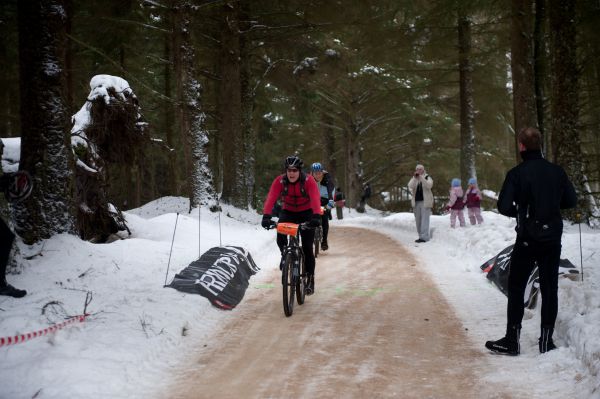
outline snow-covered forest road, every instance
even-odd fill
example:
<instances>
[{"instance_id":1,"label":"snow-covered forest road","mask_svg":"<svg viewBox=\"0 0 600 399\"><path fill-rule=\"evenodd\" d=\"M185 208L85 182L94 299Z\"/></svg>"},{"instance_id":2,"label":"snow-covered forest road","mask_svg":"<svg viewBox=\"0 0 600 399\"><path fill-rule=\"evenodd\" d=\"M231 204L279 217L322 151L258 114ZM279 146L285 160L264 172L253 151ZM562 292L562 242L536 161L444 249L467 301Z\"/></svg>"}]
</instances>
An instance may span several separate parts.
<instances>
[{"instance_id":1,"label":"snow-covered forest road","mask_svg":"<svg viewBox=\"0 0 600 399\"><path fill-rule=\"evenodd\" d=\"M254 398L351 397L454 398L511 397L496 387L478 385L478 375L486 373L486 354L467 338L466 331L427 274L423 272L413 256L391 238L369 230L339 226L330 231L330 250L321 254L317 260L315 296L307 296L304 306L295 305L293 317L287 318L283 314L279 271L270 270L269 283L249 290L239 307L231 312L229 320L207 342L198 342L189 352L189 359L184 368L175 372L165 392L157 392L157 398L250 397Z\"/></svg>"}]
</instances>

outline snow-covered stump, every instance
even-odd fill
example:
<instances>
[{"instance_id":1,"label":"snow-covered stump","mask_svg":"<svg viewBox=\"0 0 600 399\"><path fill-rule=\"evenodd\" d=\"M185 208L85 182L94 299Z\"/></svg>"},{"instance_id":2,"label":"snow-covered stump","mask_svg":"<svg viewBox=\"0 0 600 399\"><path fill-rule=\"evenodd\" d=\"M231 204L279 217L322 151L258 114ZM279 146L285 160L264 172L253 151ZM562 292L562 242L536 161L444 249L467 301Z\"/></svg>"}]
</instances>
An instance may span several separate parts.
<instances>
[{"instance_id":1,"label":"snow-covered stump","mask_svg":"<svg viewBox=\"0 0 600 399\"><path fill-rule=\"evenodd\" d=\"M79 234L83 239L101 242L105 241L110 235L123 230L129 231L122 214L107 198L108 180L107 164L116 164L128 166L133 165L144 140L144 131L146 124L142 122L138 100L126 81L122 78L108 75L98 75L93 77L90 83L91 91L86 102L77 114L73 115L73 127L71 131L71 141L76 160L76 189L77 219L76 224Z\"/></svg>"}]
</instances>

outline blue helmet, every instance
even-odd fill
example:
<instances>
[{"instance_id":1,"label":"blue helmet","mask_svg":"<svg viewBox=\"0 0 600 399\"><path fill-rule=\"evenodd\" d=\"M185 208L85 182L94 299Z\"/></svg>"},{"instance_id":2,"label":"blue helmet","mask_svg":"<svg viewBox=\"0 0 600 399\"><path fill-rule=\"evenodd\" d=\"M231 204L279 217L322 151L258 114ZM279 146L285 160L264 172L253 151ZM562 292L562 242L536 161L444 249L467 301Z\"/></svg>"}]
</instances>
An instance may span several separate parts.
<instances>
[{"instance_id":1,"label":"blue helmet","mask_svg":"<svg viewBox=\"0 0 600 399\"><path fill-rule=\"evenodd\" d=\"M453 178L451 184L452 187L460 187L461 183L461 180L457 178Z\"/></svg>"},{"instance_id":2,"label":"blue helmet","mask_svg":"<svg viewBox=\"0 0 600 399\"><path fill-rule=\"evenodd\" d=\"M318 162L316 162L312 164L311 168L313 172L322 172L323 170L322 164Z\"/></svg>"},{"instance_id":3,"label":"blue helmet","mask_svg":"<svg viewBox=\"0 0 600 399\"><path fill-rule=\"evenodd\" d=\"M477 183L476 179L473 177L468 180L468 184L472 185L476 185Z\"/></svg>"}]
</instances>

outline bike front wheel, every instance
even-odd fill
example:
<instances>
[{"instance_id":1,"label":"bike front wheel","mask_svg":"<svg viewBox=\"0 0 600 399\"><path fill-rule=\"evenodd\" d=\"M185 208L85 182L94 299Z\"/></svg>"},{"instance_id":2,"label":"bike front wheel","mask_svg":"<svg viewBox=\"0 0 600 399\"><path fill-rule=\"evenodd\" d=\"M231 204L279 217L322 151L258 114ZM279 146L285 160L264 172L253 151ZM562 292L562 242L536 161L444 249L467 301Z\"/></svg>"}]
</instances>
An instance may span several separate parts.
<instances>
[{"instance_id":1,"label":"bike front wheel","mask_svg":"<svg viewBox=\"0 0 600 399\"><path fill-rule=\"evenodd\" d=\"M299 305L303 304L305 300L306 290L307 278L306 274L305 267L304 257L302 256L299 263L299 275L296 281L296 298Z\"/></svg>"},{"instance_id":2,"label":"bike front wheel","mask_svg":"<svg viewBox=\"0 0 600 399\"><path fill-rule=\"evenodd\" d=\"M290 253L285 254L285 259L282 271L282 280L283 302L283 306L286 317L290 317L293 313L293 309L296 284L295 285L294 272L294 256Z\"/></svg>"}]
</instances>

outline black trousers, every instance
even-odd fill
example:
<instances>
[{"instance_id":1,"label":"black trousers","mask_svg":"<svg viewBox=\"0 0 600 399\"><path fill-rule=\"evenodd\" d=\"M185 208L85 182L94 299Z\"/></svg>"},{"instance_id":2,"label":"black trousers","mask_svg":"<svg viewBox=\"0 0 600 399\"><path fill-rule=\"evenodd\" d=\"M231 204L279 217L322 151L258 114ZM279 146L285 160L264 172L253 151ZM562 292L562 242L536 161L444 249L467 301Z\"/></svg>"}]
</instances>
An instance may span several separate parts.
<instances>
[{"instance_id":1,"label":"black trousers","mask_svg":"<svg viewBox=\"0 0 600 399\"><path fill-rule=\"evenodd\" d=\"M543 242L536 242L532 241L526 242L517 237L511 258L508 281L507 325L520 327L524 312L524 295L528 279L537 261L539 272L540 291L542 296L541 317L541 326L545 328L554 328L558 309L558 274L561 250L561 241Z\"/></svg>"},{"instance_id":2,"label":"black trousers","mask_svg":"<svg viewBox=\"0 0 600 399\"><path fill-rule=\"evenodd\" d=\"M315 259L313 250L314 236L314 229L305 229L300 231L301 243L305 259L306 274L314 274L315 270ZM288 222L300 224L309 221L312 216L312 209L300 212L291 212L283 209L277 222ZM277 244L281 252L287 244L287 236L279 233L277 235Z\"/></svg>"},{"instance_id":3,"label":"black trousers","mask_svg":"<svg viewBox=\"0 0 600 399\"><path fill-rule=\"evenodd\" d=\"M323 232L323 236L322 240L323 242L327 242L329 226L329 222L332 218L331 213L331 209L326 208L321 218L321 223ZM326 207L329 201L327 198L325 198L321 197L321 206Z\"/></svg>"},{"instance_id":4,"label":"black trousers","mask_svg":"<svg viewBox=\"0 0 600 399\"><path fill-rule=\"evenodd\" d=\"M5 221L0 218L0 286L6 285L5 275L6 269L8 262L10 253L15 237L14 233L13 233L5 222Z\"/></svg>"},{"instance_id":5,"label":"black trousers","mask_svg":"<svg viewBox=\"0 0 600 399\"><path fill-rule=\"evenodd\" d=\"M327 242L328 237L329 225L329 221L331 213L331 210L327 209L321 217L322 228L323 232L323 236L322 240L323 242Z\"/></svg>"}]
</instances>

